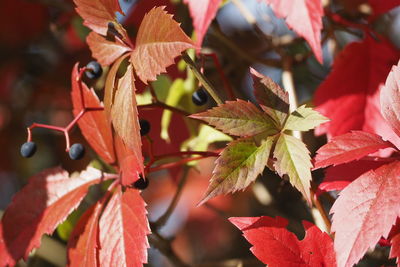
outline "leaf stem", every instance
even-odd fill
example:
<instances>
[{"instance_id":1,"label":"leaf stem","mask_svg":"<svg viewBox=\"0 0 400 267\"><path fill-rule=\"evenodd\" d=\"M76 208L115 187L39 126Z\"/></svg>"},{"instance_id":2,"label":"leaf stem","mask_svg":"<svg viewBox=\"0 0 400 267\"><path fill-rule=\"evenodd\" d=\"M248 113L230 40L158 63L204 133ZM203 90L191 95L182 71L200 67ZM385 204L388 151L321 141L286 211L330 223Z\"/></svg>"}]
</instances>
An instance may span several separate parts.
<instances>
[{"instance_id":1,"label":"leaf stem","mask_svg":"<svg viewBox=\"0 0 400 267\"><path fill-rule=\"evenodd\" d=\"M138 105L138 109L153 109L158 107L159 108L163 108L169 110L173 112L187 117L187 116L191 115L191 114L185 111L174 107L166 104L162 102L158 101L156 101L156 102L148 104L140 105Z\"/></svg>"},{"instance_id":2,"label":"leaf stem","mask_svg":"<svg viewBox=\"0 0 400 267\"><path fill-rule=\"evenodd\" d=\"M156 231L154 230L152 234L149 237L149 242L163 254L169 259L174 266L181 267L187 267L189 266L185 263L177 256L172 247L169 240L166 239L162 236Z\"/></svg>"},{"instance_id":3,"label":"leaf stem","mask_svg":"<svg viewBox=\"0 0 400 267\"><path fill-rule=\"evenodd\" d=\"M196 65L190 57L185 51L182 55L182 59L186 62L189 67L193 72L196 77L204 87L209 94L215 101L218 105L223 104L223 102L211 84L208 80L200 71Z\"/></svg>"}]
</instances>

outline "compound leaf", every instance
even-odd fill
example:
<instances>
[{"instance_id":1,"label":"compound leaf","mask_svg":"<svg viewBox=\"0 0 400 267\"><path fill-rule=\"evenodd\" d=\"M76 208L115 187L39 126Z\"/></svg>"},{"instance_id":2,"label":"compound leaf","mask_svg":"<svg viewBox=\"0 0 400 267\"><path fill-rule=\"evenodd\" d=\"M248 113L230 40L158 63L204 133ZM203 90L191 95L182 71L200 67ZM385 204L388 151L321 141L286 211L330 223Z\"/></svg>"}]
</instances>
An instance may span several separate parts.
<instances>
[{"instance_id":1,"label":"compound leaf","mask_svg":"<svg viewBox=\"0 0 400 267\"><path fill-rule=\"evenodd\" d=\"M313 129L318 126L322 123L329 121L329 119L322 115L318 112L309 107L303 105L299 107L289 115L285 124L284 129L288 130L299 131L307 131L311 129Z\"/></svg>"}]
</instances>

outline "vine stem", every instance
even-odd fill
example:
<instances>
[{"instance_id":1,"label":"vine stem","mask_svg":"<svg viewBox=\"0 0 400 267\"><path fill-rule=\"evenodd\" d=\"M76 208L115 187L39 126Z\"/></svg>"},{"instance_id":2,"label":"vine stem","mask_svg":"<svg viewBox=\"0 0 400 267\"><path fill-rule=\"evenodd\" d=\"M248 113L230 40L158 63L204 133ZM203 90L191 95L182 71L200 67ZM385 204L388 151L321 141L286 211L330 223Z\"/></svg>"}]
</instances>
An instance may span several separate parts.
<instances>
[{"instance_id":1,"label":"vine stem","mask_svg":"<svg viewBox=\"0 0 400 267\"><path fill-rule=\"evenodd\" d=\"M218 105L223 104L223 102L219 96L216 91L208 80L200 71L196 65L190 57L185 51L182 55L182 58L193 72L196 77L199 81L204 87L209 94L215 101Z\"/></svg>"},{"instance_id":2,"label":"vine stem","mask_svg":"<svg viewBox=\"0 0 400 267\"><path fill-rule=\"evenodd\" d=\"M187 116L191 115L191 114L185 111L174 107L166 104L157 100L156 102L148 104L140 105L138 105L138 109L153 109L158 107L166 109L183 116Z\"/></svg>"},{"instance_id":3,"label":"vine stem","mask_svg":"<svg viewBox=\"0 0 400 267\"><path fill-rule=\"evenodd\" d=\"M153 231L153 232L149 237L149 242L163 254L169 259L174 266L183 267L188 267L188 265L181 260L176 254L173 249L169 240L160 235L157 231Z\"/></svg>"},{"instance_id":4,"label":"vine stem","mask_svg":"<svg viewBox=\"0 0 400 267\"><path fill-rule=\"evenodd\" d=\"M283 65L282 82L285 89L289 95L290 112L296 109L298 105L292 70L292 58L288 56L283 56ZM313 203L315 207L313 208L312 208L314 220L318 227L325 230L329 233L331 228L331 223L328 216L315 192L315 188L311 187L311 198ZM298 138L298 139L302 140L302 136L300 132L293 131L293 136ZM313 212L316 207L317 212Z\"/></svg>"}]
</instances>

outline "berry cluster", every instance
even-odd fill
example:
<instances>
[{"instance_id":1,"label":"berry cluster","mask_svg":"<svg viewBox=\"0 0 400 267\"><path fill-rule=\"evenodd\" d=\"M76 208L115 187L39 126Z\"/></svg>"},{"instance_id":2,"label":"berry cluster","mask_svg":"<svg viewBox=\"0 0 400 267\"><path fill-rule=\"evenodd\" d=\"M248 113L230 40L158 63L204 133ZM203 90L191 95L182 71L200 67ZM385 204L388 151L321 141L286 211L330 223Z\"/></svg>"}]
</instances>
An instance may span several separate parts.
<instances>
[{"instance_id":1,"label":"berry cluster","mask_svg":"<svg viewBox=\"0 0 400 267\"><path fill-rule=\"evenodd\" d=\"M28 141L21 146L20 151L21 155L26 158L32 157L35 153L37 149L36 143L31 140L31 130L34 128L45 128L63 132L65 134L67 142L67 146L66 150L72 160L78 160L83 158L85 154L85 148L81 143L76 143L69 147L69 131L78 121L83 115L83 114L94 109L85 108L84 109L80 116L76 117L67 127L60 127L49 125L39 124L35 123L28 127ZM95 61L90 61L86 66L81 74L85 73L89 79L95 79L99 78L102 74L102 68L100 64Z\"/></svg>"}]
</instances>

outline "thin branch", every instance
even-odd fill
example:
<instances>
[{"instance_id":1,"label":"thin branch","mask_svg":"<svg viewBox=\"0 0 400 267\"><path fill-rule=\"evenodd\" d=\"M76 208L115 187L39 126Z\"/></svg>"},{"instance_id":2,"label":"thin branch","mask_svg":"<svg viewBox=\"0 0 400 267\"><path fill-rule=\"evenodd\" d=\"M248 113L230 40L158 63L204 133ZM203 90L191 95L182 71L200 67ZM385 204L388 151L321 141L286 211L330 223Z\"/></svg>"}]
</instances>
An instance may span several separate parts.
<instances>
[{"instance_id":1,"label":"thin branch","mask_svg":"<svg viewBox=\"0 0 400 267\"><path fill-rule=\"evenodd\" d=\"M188 265L181 260L176 254L173 249L170 243L170 241L161 236L157 231L153 231L153 232L149 237L149 242L165 256L169 259L174 266L181 267L187 267L190 265Z\"/></svg>"},{"instance_id":2,"label":"thin branch","mask_svg":"<svg viewBox=\"0 0 400 267\"><path fill-rule=\"evenodd\" d=\"M204 159L210 157L208 156L197 156L199 157L195 157L187 158L183 159L176 162L169 163L158 165L160 166L151 167L149 168L148 173L159 171L165 169L173 168L179 166L186 164L187 162Z\"/></svg>"},{"instance_id":3,"label":"thin branch","mask_svg":"<svg viewBox=\"0 0 400 267\"><path fill-rule=\"evenodd\" d=\"M176 152L159 155L154 156L155 160L159 160L164 158L175 157L187 156L194 155L198 155L206 157L218 157L219 155L219 151L215 152L216 151L178 151L180 152Z\"/></svg>"},{"instance_id":4,"label":"thin branch","mask_svg":"<svg viewBox=\"0 0 400 267\"><path fill-rule=\"evenodd\" d=\"M223 102L219 96L216 91L208 80L200 71L196 65L190 57L185 51L182 55L182 59L186 62L189 67L193 72L196 77L210 95L215 101L218 104L222 104Z\"/></svg>"},{"instance_id":5,"label":"thin branch","mask_svg":"<svg viewBox=\"0 0 400 267\"><path fill-rule=\"evenodd\" d=\"M158 229L165 225L165 224L168 220L175 209L181 196L185 185L189 176L189 173L190 167L186 165L183 168L183 173L178 185L174 196L170 204L165 212L162 216L157 219L153 226L157 229Z\"/></svg>"},{"instance_id":6,"label":"thin branch","mask_svg":"<svg viewBox=\"0 0 400 267\"><path fill-rule=\"evenodd\" d=\"M143 105L138 105L138 109L147 109L162 108L169 110L173 112L184 116L188 116L191 115L191 114L185 111L174 107L166 104L162 102L156 102L152 103Z\"/></svg>"}]
</instances>

